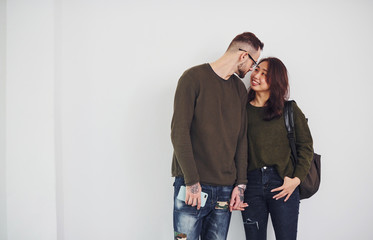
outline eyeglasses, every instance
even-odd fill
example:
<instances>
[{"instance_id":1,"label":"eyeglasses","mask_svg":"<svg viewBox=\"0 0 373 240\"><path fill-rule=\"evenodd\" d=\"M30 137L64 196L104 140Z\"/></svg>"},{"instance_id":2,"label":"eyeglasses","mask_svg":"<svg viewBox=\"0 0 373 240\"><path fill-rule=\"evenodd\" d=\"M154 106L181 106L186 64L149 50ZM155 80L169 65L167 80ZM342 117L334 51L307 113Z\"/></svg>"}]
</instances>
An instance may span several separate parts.
<instances>
[{"instance_id":1,"label":"eyeglasses","mask_svg":"<svg viewBox=\"0 0 373 240\"><path fill-rule=\"evenodd\" d=\"M254 67L258 64L252 57L248 52L249 51L244 50L240 48L239 47L239 51L243 51L247 53L249 58L253 61L253 65L250 67Z\"/></svg>"}]
</instances>

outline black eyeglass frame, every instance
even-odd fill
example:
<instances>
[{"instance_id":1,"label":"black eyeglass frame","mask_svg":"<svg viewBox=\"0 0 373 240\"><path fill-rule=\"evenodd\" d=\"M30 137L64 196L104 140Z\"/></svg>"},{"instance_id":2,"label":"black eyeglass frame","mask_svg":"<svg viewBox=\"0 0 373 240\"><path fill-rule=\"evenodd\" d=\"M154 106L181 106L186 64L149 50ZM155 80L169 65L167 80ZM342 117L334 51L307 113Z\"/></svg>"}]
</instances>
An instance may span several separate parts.
<instances>
[{"instance_id":1,"label":"black eyeglass frame","mask_svg":"<svg viewBox=\"0 0 373 240\"><path fill-rule=\"evenodd\" d=\"M257 64L258 66L258 64L249 53L249 52L243 49L239 48L239 51L243 51L247 53L249 58L254 62L253 66L251 67L255 67Z\"/></svg>"}]
</instances>

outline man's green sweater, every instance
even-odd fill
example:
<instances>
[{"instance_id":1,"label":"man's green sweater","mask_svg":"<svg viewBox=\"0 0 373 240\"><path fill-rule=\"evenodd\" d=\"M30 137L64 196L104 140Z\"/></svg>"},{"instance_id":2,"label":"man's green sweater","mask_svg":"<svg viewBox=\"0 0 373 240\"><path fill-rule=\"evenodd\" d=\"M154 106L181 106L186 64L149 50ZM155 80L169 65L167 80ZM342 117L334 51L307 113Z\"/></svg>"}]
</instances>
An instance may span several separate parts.
<instances>
[{"instance_id":1,"label":"man's green sweater","mask_svg":"<svg viewBox=\"0 0 373 240\"><path fill-rule=\"evenodd\" d=\"M171 137L174 148L174 152L172 164L172 176L180 176L184 177L186 185L191 185L198 182L210 185L224 185L243 184L247 183L247 162L246 113L247 91L243 83L237 76L233 75L227 80L222 79L213 70L209 64L203 64L186 70L179 80L175 95L174 106L174 112L171 127Z\"/></svg>"},{"instance_id":2,"label":"man's green sweater","mask_svg":"<svg viewBox=\"0 0 373 240\"><path fill-rule=\"evenodd\" d=\"M248 124L248 136L249 156L248 171L254 170L266 166L274 166L282 178L286 176L293 177L293 169L291 150L287 136L287 131L285 127L284 117L282 115L280 118L267 121L263 119L265 111L265 107L256 107L248 104L247 110ZM296 144L298 160L294 174L294 177L298 177L302 181L306 176L309 170L311 161L313 156L313 143L310 131L306 119L304 115L297 105L293 102Z\"/></svg>"}]
</instances>

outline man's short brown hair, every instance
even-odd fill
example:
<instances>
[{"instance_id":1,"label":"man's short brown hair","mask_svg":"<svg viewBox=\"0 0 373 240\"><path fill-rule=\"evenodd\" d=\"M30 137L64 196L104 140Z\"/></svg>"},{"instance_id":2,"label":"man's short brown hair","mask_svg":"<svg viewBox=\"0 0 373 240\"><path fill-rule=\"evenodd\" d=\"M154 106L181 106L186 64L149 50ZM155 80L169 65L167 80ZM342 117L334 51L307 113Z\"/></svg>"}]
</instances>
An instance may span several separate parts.
<instances>
[{"instance_id":1,"label":"man's short brown hair","mask_svg":"<svg viewBox=\"0 0 373 240\"><path fill-rule=\"evenodd\" d=\"M227 50L231 50L232 49L237 45L243 44L247 44L254 48L256 50L263 50L264 45L253 33L249 32L244 32L244 33L237 35L232 41L229 46Z\"/></svg>"}]
</instances>

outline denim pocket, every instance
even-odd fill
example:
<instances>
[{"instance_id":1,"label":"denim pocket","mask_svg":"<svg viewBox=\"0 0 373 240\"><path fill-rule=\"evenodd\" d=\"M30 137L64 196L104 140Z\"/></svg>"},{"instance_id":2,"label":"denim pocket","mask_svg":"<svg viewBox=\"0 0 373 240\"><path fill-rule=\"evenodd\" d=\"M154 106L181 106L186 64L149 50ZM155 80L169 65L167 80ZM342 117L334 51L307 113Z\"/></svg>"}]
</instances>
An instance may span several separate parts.
<instances>
[{"instance_id":1,"label":"denim pocket","mask_svg":"<svg viewBox=\"0 0 373 240\"><path fill-rule=\"evenodd\" d=\"M269 184L272 188L276 188L282 186L284 182L284 181L277 172L278 171L273 171L269 176Z\"/></svg>"},{"instance_id":2,"label":"denim pocket","mask_svg":"<svg viewBox=\"0 0 373 240\"><path fill-rule=\"evenodd\" d=\"M175 177L174 188L174 211L177 212L190 214L194 214L194 215L198 214L199 211L196 206L192 207L191 205L187 205L185 202L185 201L177 199L181 186L185 186L185 182L183 177Z\"/></svg>"},{"instance_id":3,"label":"denim pocket","mask_svg":"<svg viewBox=\"0 0 373 240\"><path fill-rule=\"evenodd\" d=\"M189 214L194 214L194 215L198 214L199 211L196 206L187 205L184 201L177 199L177 196L180 190L180 187L183 185L179 185L175 184L174 191L175 191L174 198L174 211L177 212Z\"/></svg>"}]
</instances>

